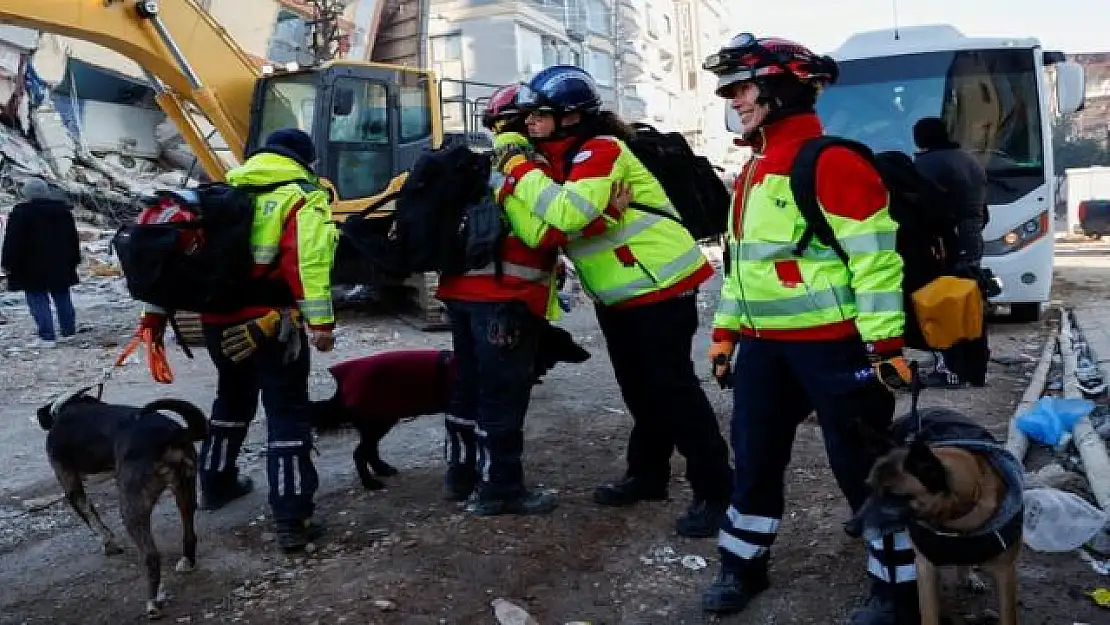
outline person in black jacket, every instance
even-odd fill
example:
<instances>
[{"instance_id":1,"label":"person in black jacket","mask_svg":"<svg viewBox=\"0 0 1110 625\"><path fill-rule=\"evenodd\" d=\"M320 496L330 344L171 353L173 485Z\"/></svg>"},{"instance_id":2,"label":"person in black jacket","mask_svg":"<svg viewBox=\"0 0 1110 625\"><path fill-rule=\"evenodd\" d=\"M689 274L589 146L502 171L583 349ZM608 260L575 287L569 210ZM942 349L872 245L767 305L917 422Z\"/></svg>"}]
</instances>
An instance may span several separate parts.
<instances>
[{"instance_id":1,"label":"person in black jacket","mask_svg":"<svg viewBox=\"0 0 1110 625\"><path fill-rule=\"evenodd\" d=\"M79 282L76 269L80 261L80 244L71 205L66 201L52 198L50 188L42 179L32 178L22 183L21 194L25 201L15 206L9 218L0 256L0 265L7 276L9 290L24 292L31 313L37 327L38 339L28 347L53 347L57 341L66 342L76 334L76 316L69 288ZM55 331L51 301L57 311L60 336Z\"/></svg>"},{"instance_id":2,"label":"person in black jacket","mask_svg":"<svg viewBox=\"0 0 1110 625\"><path fill-rule=\"evenodd\" d=\"M949 251L946 274L977 279L980 273L984 246L982 231L988 221L987 204L987 176L984 168L971 154L961 149L960 144L950 138L943 120L934 116L919 119L913 129L915 143L921 151L915 156L915 165L921 175L941 188L949 205L946 209L956 218L955 249ZM985 322L984 333L980 339L961 342L942 352L938 352L936 370L926 381L926 385L956 388L969 383L974 386L984 386L989 356Z\"/></svg>"}]
</instances>

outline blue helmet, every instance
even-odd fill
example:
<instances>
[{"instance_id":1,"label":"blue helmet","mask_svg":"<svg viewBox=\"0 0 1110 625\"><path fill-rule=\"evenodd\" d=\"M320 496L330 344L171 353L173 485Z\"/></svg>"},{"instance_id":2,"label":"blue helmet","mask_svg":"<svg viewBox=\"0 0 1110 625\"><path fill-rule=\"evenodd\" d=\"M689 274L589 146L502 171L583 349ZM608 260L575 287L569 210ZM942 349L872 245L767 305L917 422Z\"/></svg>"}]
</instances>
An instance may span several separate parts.
<instances>
[{"instance_id":1,"label":"blue helmet","mask_svg":"<svg viewBox=\"0 0 1110 625\"><path fill-rule=\"evenodd\" d=\"M596 82L590 74L581 68L570 65L556 65L547 68L536 74L518 93L516 103L523 109L562 114L575 112L594 113L599 112L602 102L600 92Z\"/></svg>"}]
</instances>

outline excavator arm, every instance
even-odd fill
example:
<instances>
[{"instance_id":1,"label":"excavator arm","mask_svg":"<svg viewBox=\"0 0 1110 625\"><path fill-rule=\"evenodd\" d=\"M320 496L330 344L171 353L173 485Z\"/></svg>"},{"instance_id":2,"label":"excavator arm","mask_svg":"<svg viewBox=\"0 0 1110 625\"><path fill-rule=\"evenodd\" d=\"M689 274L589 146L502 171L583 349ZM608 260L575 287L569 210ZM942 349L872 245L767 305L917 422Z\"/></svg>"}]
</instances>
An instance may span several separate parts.
<instances>
[{"instance_id":1,"label":"excavator arm","mask_svg":"<svg viewBox=\"0 0 1110 625\"><path fill-rule=\"evenodd\" d=\"M219 24L193 0L0 0L0 22L63 35L95 43L135 61L146 73L159 105L176 125L211 179L222 180L227 167L188 113L189 103L210 120L239 162L273 129L298 127L312 135L318 155L317 172L336 194L333 210L339 218L362 209L399 184L422 150L442 144L442 123L437 86L431 71L378 63L338 60L311 67L258 67Z\"/></svg>"},{"instance_id":2,"label":"excavator arm","mask_svg":"<svg viewBox=\"0 0 1110 625\"><path fill-rule=\"evenodd\" d=\"M131 59L143 68L156 93L158 103L178 128L209 176L218 180L223 178L225 167L187 111L186 101L204 114L221 135L237 159L242 160L251 122L251 105L256 82L261 74L260 69L215 20L192 0L139 1L135 0L1 0L0 5L0 22L58 34L95 43Z\"/></svg>"}]
</instances>

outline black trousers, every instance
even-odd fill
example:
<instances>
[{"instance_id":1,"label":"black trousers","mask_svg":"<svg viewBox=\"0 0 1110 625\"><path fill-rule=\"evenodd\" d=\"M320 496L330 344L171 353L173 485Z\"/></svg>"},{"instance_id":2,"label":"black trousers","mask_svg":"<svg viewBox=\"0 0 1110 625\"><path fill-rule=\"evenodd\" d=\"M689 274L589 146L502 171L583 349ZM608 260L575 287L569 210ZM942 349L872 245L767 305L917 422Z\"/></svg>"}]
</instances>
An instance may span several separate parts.
<instances>
[{"instance_id":1,"label":"black trousers","mask_svg":"<svg viewBox=\"0 0 1110 625\"><path fill-rule=\"evenodd\" d=\"M627 475L665 484L670 478L670 458L676 448L687 460L687 474L696 498L720 503L727 502L731 488L731 471L728 461L728 448L722 435L714 412L696 375L691 355L694 335L698 325L696 296L692 293L664 301L622 309L597 307L597 317L605 339L617 382L634 422L627 449Z\"/></svg>"},{"instance_id":2,"label":"black trousers","mask_svg":"<svg viewBox=\"0 0 1110 625\"><path fill-rule=\"evenodd\" d=\"M313 497L318 487L318 476L310 454L313 442L307 385L310 367L310 347L304 330L300 330L301 350L298 358L288 363L282 362L287 345L273 339L262 344L257 351L244 361L237 363L224 356L220 345L223 331L228 325L204 325L203 332L209 354L217 370L217 390L212 409L209 433L201 448L199 477L202 490L213 491L229 487L237 477L236 461L249 426L257 410L260 395L266 414L268 441L266 459L270 503L275 521L296 521L310 518L314 511Z\"/></svg>"},{"instance_id":3,"label":"black trousers","mask_svg":"<svg viewBox=\"0 0 1110 625\"><path fill-rule=\"evenodd\" d=\"M784 512L784 474L789 463L797 427L811 412L816 411L832 472L853 512L858 511L871 493L865 481L880 451L874 432L884 431L891 423L895 406L894 395L877 381L867 375L871 368L862 342L857 339L837 341L781 341L745 337L738 343L734 376L734 412L730 430L735 458L735 492L717 544L725 566L737 568L749 566L765 567ZM913 550L905 531L867 541L869 574L883 582L898 583L916 580Z\"/></svg>"}]
</instances>

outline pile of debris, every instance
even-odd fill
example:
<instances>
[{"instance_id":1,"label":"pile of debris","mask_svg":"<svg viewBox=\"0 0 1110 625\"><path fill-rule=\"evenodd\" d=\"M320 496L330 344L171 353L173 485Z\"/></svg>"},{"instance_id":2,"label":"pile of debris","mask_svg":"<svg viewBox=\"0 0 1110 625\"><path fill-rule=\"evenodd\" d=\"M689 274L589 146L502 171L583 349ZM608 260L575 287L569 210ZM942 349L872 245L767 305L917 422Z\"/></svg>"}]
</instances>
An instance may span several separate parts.
<instances>
[{"instance_id":1,"label":"pile of debris","mask_svg":"<svg viewBox=\"0 0 1110 625\"><path fill-rule=\"evenodd\" d=\"M194 186L199 182L188 169L195 162L180 136L168 121L160 125L157 133L162 154L157 160L144 159L121 152L93 153L82 147L81 142L73 137L48 99L31 114L32 139L13 129L0 124L0 209L18 202L18 186L27 178L37 177L47 181L87 214L78 214L100 225L113 226L133 218L139 212L135 200L156 190Z\"/></svg>"}]
</instances>

